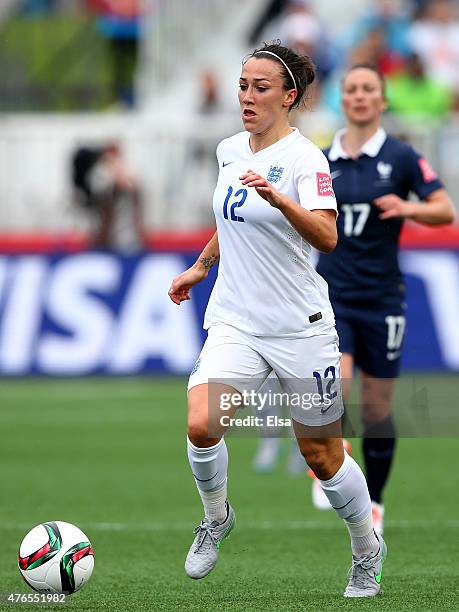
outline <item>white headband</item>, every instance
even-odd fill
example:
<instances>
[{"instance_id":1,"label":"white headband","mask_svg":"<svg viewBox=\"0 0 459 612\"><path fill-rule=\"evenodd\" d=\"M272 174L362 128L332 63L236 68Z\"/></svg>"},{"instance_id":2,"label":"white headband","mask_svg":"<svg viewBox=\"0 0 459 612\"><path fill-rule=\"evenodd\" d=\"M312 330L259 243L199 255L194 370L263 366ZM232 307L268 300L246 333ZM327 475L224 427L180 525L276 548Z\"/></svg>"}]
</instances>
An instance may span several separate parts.
<instances>
[{"instance_id":1,"label":"white headband","mask_svg":"<svg viewBox=\"0 0 459 612\"><path fill-rule=\"evenodd\" d=\"M293 83L294 83L294 87L298 92L298 90L295 79L292 72L284 60L280 57L274 53L270 51L261 50L254 54L257 55L262 53L267 54L268 54L276 58L283 64L291 78Z\"/></svg>"}]
</instances>

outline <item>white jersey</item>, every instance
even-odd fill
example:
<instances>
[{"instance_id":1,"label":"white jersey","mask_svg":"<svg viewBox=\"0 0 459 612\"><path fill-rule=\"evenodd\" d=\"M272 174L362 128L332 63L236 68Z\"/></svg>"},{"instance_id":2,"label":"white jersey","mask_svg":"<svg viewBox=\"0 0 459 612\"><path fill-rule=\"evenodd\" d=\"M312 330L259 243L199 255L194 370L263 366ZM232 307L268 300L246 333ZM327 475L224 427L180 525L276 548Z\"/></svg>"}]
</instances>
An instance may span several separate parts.
<instances>
[{"instance_id":1,"label":"white jersey","mask_svg":"<svg viewBox=\"0 0 459 612\"><path fill-rule=\"evenodd\" d=\"M311 261L311 245L302 238L281 212L258 195L255 189L242 185L239 177L249 169L265 177L282 193L287 195L307 210L320 209L337 210L327 159L318 148L295 129L292 133L270 146L254 154L250 149L248 132L242 132L220 142L217 148L219 175L213 201L213 207L217 225L220 254L219 273L205 314L204 329L219 323L226 323L255 336L311 336L323 333L334 325L334 315L329 301L327 283L315 270Z\"/></svg>"}]
</instances>

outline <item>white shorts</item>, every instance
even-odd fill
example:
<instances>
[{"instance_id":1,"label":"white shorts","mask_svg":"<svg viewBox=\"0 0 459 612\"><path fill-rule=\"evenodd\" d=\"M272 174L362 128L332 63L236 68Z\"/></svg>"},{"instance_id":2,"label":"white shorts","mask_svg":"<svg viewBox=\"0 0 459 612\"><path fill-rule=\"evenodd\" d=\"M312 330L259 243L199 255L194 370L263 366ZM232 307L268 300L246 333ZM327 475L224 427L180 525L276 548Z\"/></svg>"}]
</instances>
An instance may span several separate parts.
<instances>
[{"instance_id":1,"label":"white shorts","mask_svg":"<svg viewBox=\"0 0 459 612\"><path fill-rule=\"evenodd\" d=\"M219 324L208 329L208 337L189 377L188 390L197 385L212 383L221 383L233 388L240 393L257 393L271 372L275 373L282 389L288 396L286 400L293 420L308 426L323 426L338 420L343 414L343 406L340 375L340 353L338 343L338 335L333 327L330 332L311 337L287 338L260 336L252 336L229 325ZM262 389L270 388L269 382Z\"/></svg>"}]
</instances>

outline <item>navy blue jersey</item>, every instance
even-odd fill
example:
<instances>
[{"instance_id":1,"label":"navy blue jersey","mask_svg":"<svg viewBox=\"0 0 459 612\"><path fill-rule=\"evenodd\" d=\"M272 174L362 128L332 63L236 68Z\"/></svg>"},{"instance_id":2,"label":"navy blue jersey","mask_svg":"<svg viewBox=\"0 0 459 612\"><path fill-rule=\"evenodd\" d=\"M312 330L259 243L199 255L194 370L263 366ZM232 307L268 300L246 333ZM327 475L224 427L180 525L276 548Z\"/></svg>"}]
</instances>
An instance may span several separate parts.
<instances>
[{"instance_id":1,"label":"navy blue jersey","mask_svg":"<svg viewBox=\"0 0 459 612\"><path fill-rule=\"evenodd\" d=\"M377 301L403 295L403 281L398 262L398 243L403 219L380 220L381 212L373 202L376 198L393 193L405 200L412 191L422 200L443 186L425 159L407 144L388 136L381 128L364 146L358 159L350 159L341 148L339 132L331 148L324 151L329 161L339 213L338 222L338 245L330 255L320 254L317 270L328 283L331 300L338 299L342 301Z\"/></svg>"}]
</instances>

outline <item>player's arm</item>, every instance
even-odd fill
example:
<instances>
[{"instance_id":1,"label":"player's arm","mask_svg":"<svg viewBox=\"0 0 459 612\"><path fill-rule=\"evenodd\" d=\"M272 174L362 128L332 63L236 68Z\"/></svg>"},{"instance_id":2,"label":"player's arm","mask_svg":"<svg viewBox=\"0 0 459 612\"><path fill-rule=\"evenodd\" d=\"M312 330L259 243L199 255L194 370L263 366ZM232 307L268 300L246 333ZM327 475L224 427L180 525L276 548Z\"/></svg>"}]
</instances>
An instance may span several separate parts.
<instances>
[{"instance_id":1,"label":"player's arm","mask_svg":"<svg viewBox=\"0 0 459 612\"><path fill-rule=\"evenodd\" d=\"M205 272L205 277L206 277L211 267L213 267L219 260L220 255L218 237L218 232L216 231L199 256L193 267L200 271Z\"/></svg>"},{"instance_id":2,"label":"player's arm","mask_svg":"<svg viewBox=\"0 0 459 612\"><path fill-rule=\"evenodd\" d=\"M195 263L188 269L179 275L174 279L168 292L169 297L174 303L179 305L183 301L191 299L189 291L194 286L206 278L211 267L219 261L220 252L219 251L218 235L216 231L212 238L207 244Z\"/></svg>"},{"instance_id":3,"label":"player's arm","mask_svg":"<svg viewBox=\"0 0 459 612\"><path fill-rule=\"evenodd\" d=\"M380 219L388 219L399 217L410 219L419 223L430 225L445 224L453 223L455 219L455 213L454 206L446 190L442 188L434 191L425 198L425 201L419 202L406 201L394 194L389 194L376 199L375 204L381 210Z\"/></svg>"},{"instance_id":4,"label":"player's arm","mask_svg":"<svg viewBox=\"0 0 459 612\"><path fill-rule=\"evenodd\" d=\"M280 193L281 197L277 207L301 236L315 248L324 253L331 253L335 248L337 243L336 212L333 210L326 210L318 209L310 211L303 208L292 199Z\"/></svg>"},{"instance_id":5,"label":"player's arm","mask_svg":"<svg viewBox=\"0 0 459 612\"><path fill-rule=\"evenodd\" d=\"M336 246L337 242L336 214L334 210L319 209L311 210L306 209L289 197L279 192L265 179L250 170L241 177L242 183L248 187L254 187L259 195L265 199L272 206L279 209L282 213L303 238L319 251L326 253L332 252Z\"/></svg>"}]
</instances>

